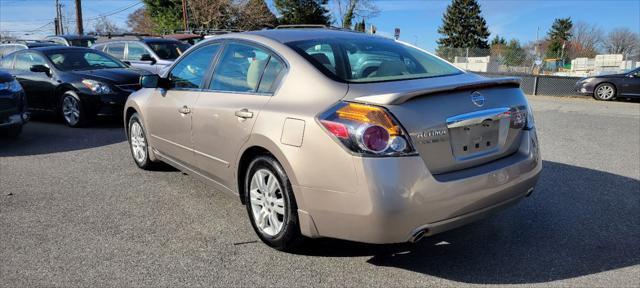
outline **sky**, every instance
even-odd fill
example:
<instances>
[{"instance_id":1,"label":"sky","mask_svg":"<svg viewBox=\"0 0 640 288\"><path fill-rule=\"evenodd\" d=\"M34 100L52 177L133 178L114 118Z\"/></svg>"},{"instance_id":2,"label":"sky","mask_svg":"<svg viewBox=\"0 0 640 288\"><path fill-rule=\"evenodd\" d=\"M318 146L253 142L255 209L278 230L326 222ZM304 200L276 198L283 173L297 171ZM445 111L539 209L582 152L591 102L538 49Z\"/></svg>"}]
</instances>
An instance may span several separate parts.
<instances>
[{"instance_id":1,"label":"sky","mask_svg":"<svg viewBox=\"0 0 640 288\"><path fill-rule=\"evenodd\" d=\"M538 30L540 38L544 38L555 18L571 17L574 23L583 22L596 25L606 32L618 27L625 27L640 34L640 0L479 0L483 14L493 38L497 33L508 40L514 38L523 43L534 41ZM435 49L437 39L441 36L436 32L442 21L442 16L451 0L374 0L381 11L377 18L367 19L367 23L376 25L378 34L391 37L396 27L401 29L400 39L431 51ZM8 31L14 35L37 39L53 33L53 24L49 24L55 16L55 0L0 0L0 32ZM142 5L139 0L82 0L85 23L85 30L91 30L97 16L118 12L107 18L121 27L126 27L125 23L127 15ZM70 21L74 19L75 0L59 0L64 6L65 14ZM334 12L334 18L339 18L338 14ZM73 23L69 23L69 27L75 27ZM271 6L272 0L267 0Z\"/></svg>"}]
</instances>

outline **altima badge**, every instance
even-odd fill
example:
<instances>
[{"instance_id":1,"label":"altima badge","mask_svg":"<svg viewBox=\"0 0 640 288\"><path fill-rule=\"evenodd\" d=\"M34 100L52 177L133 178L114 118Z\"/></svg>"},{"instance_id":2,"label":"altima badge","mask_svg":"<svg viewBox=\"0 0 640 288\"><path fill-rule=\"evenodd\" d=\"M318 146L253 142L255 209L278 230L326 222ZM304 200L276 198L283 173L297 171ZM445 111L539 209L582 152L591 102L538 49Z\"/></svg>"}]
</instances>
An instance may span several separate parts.
<instances>
[{"instance_id":1,"label":"altima badge","mask_svg":"<svg viewBox=\"0 0 640 288\"><path fill-rule=\"evenodd\" d=\"M485 102L485 98L484 97L480 92L476 91L474 91L471 95L471 99L474 104L479 107L481 107L483 106Z\"/></svg>"}]
</instances>

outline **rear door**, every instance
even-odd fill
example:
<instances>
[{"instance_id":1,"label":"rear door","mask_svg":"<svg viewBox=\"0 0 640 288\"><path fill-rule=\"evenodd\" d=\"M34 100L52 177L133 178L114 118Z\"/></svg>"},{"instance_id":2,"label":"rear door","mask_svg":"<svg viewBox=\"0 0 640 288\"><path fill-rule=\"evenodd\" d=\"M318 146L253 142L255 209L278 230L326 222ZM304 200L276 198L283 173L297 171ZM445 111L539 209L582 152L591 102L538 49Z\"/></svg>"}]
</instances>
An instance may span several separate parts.
<instances>
[{"instance_id":1,"label":"rear door","mask_svg":"<svg viewBox=\"0 0 640 288\"><path fill-rule=\"evenodd\" d=\"M238 153L239 149L248 138L258 115L273 94L281 76L285 70L284 62L273 53L264 48L241 42L230 42L226 46L220 57L211 81L207 88L199 97L194 110L193 121L193 134L196 164L199 170L226 187L230 187L233 174L230 167Z\"/></svg>"},{"instance_id":2,"label":"rear door","mask_svg":"<svg viewBox=\"0 0 640 288\"><path fill-rule=\"evenodd\" d=\"M191 52L180 59L168 74L168 78L171 84L167 90L157 88L154 95L149 99L147 112L145 116L147 120L148 130L153 140L153 146L165 156L187 167L192 168L194 163L193 144L191 136L192 116L193 107L199 95L208 71L219 49L219 45L208 45Z\"/></svg>"}]
</instances>

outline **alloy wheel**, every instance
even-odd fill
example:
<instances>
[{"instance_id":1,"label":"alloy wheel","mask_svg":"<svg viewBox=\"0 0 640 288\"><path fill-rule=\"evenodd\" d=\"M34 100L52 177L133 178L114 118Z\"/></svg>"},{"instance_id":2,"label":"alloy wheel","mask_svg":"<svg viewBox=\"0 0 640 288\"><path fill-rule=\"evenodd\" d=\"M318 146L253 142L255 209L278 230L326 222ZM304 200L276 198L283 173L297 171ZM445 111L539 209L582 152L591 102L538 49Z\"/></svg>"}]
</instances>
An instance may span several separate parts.
<instances>
[{"instance_id":1,"label":"alloy wheel","mask_svg":"<svg viewBox=\"0 0 640 288\"><path fill-rule=\"evenodd\" d=\"M142 163L146 160L147 154L147 146L144 134L142 127L139 122L136 121L132 123L130 131L130 139L131 147L135 161L138 163Z\"/></svg>"},{"instance_id":2,"label":"alloy wheel","mask_svg":"<svg viewBox=\"0 0 640 288\"><path fill-rule=\"evenodd\" d=\"M278 180L272 172L266 169L259 169L254 174L251 179L249 192L252 215L258 229L263 233L269 236L274 236L281 232L284 226L286 206L285 205L284 193Z\"/></svg>"},{"instance_id":3,"label":"alloy wheel","mask_svg":"<svg viewBox=\"0 0 640 288\"><path fill-rule=\"evenodd\" d=\"M608 100L614 97L614 88L608 85L602 85L597 88L596 93L598 97L599 98L603 100Z\"/></svg>"},{"instance_id":4,"label":"alloy wheel","mask_svg":"<svg viewBox=\"0 0 640 288\"><path fill-rule=\"evenodd\" d=\"M75 97L68 95L63 100L62 107L62 111L66 122L71 126L78 124L80 117L80 105L78 101Z\"/></svg>"}]
</instances>

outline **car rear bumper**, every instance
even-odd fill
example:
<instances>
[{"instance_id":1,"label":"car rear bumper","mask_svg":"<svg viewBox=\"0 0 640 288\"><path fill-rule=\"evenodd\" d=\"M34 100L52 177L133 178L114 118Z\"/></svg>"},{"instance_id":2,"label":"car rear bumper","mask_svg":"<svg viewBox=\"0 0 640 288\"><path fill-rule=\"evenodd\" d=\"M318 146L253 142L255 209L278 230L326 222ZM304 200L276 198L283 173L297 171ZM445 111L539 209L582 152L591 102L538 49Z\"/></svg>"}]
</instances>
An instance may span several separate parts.
<instances>
[{"instance_id":1,"label":"car rear bumper","mask_svg":"<svg viewBox=\"0 0 640 288\"><path fill-rule=\"evenodd\" d=\"M492 212L508 207L532 192L542 167L535 130L524 132L519 150L510 156L476 167L439 175L430 174L421 157L367 158L354 157L357 181L352 191L331 191L306 187L293 187L303 194L306 211L299 212L302 233L311 237L329 237L376 244L405 242L415 240L416 234L433 235L477 220Z\"/></svg>"}]
</instances>

